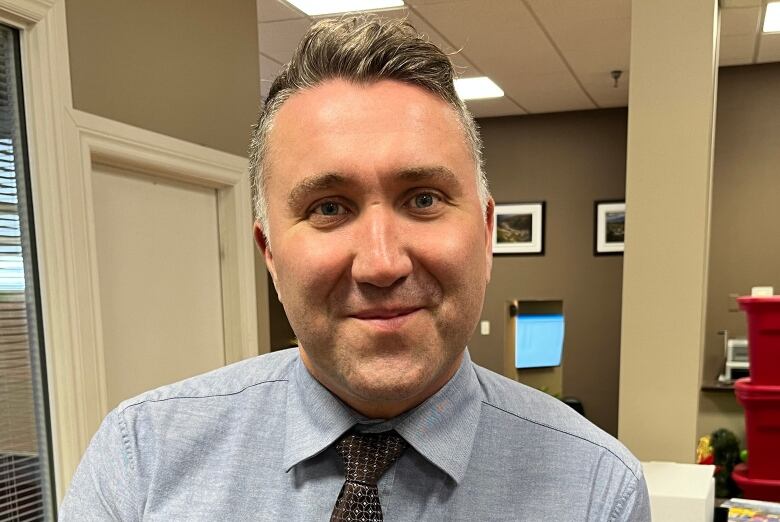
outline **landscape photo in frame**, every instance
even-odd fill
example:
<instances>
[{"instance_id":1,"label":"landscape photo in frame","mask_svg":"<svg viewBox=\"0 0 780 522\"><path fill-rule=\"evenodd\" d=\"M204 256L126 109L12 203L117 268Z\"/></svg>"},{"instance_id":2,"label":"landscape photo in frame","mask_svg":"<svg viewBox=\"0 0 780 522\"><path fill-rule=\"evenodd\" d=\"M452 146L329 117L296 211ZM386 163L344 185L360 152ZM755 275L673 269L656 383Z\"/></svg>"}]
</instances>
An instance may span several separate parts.
<instances>
[{"instance_id":1,"label":"landscape photo in frame","mask_svg":"<svg viewBox=\"0 0 780 522\"><path fill-rule=\"evenodd\" d=\"M625 246L625 228L626 206L624 201L597 201L595 204L595 230L594 239L595 245L594 249L596 255L623 254Z\"/></svg>"},{"instance_id":2,"label":"landscape photo in frame","mask_svg":"<svg viewBox=\"0 0 780 522\"><path fill-rule=\"evenodd\" d=\"M521 254L540 255L544 253L544 220L545 202L535 203L507 204L497 204L494 213L493 254Z\"/></svg>"}]
</instances>

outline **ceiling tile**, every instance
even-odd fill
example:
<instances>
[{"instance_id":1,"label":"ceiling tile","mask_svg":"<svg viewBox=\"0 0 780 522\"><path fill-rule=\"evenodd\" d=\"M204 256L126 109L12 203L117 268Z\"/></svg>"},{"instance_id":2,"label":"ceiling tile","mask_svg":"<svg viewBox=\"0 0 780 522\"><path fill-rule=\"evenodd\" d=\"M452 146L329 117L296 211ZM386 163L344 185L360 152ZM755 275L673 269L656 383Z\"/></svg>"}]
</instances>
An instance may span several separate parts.
<instances>
[{"instance_id":1,"label":"ceiling tile","mask_svg":"<svg viewBox=\"0 0 780 522\"><path fill-rule=\"evenodd\" d=\"M444 3L451 3L459 1L457 0L404 0L407 5L415 6L422 5L428 5Z\"/></svg>"},{"instance_id":2,"label":"ceiling tile","mask_svg":"<svg viewBox=\"0 0 780 522\"><path fill-rule=\"evenodd\" d=\"M599 20L614 18L619 19L630 19L631 11L631 0L524 0L546 25L556 20L560 21L577 22Z\"/></svg>"},{"instance_id":3,"label":"ceiling tile","mask_svg":"<svg viewBox=\"0 0 780 522\"><path fill-rule=\"evenodd\" d=\"M761 7L751 7L747 8L730 8L721 10L721 36L746 35L746 34L755 35L759 29L761 13Z\"/></svg>"},{"instance_id":4,"label":"ceiling tile","mask_svg":"<svg viewBox=\"0 0 780 522\"><path fill-rule=\"evenodd\" d=\"M602 107L601 98L606 106L622 106L627 100L627 92L620 94L613 91L610 72L614 70L628 71L630 59L630 3L626 0L605 0L597 2L584 2L573 0L560 0L553 2L537 0L528 0L529 4L569 65L590 96ZM596 89L598 96L588 88L591 86Z\"/></svg>"},{"instance_id":5,"label":"ceiling tile","mask_svg":"<svg viewBox=\"0 0 780 522\"><path fill-rule=\"evenodd\" d=\"M257 10L258 22L267 22L285 20L299 18L307 18L304 14L281 0L257 0Z\"/></svg>"},{"instance_id":6,"label":"ceiling tile","mask_svg":"<svg viewBox=\"0 0 780 522\"><path fill-rule=\"evenodd\" d=\"M376 11L370 12L377 15L382 18L389 19L402 19L406 17L408 13L408 9L405 5L404 7L396 8L383 9ZM314 17L315 19L328 18L335 18L337 19L343 16L342 14L336 14L332 15L328 15L324 16Z\"/></svg>"},{"instance_id":7,"label":"ceiling tile","mask_svg":"<svg viewBox=\"0 0 780 522\"><path fill-rule=\"evenodd\" d=\"M264 100L268 95L271 84L279 73L282 67L279 63L260 54L260 76L261 98Z\"/></svg>"},{"instance_id":8,"label":"ceiling tile","mask_svg":"<svg viewBox=\"0 0 780 522\"><path fill-rule=\"evenodd\" d=\"M501 98L480 100L471 100L466 103L472 115L476 118L494 117L511 115L526 114L523 110L506 97Z\"/></svg>"},{"instance_id":9,"label":"ceiling tile","mask_svg":"<svg viewBox=\"0 0 780 522\"><path fill-rule=\"evenodd\" d=\"M496 80L505 92L509 96L530 113L556 112L597 108L587 97L568 71L534 75L522 74L506 69L488 70L488 75Z\"/></svg>"},{"instance_id":10,"label":"ceiling tile","mask_svg":"<svg viewBox=\"0 0 780 522\"><path fill-rule=\"evenodd\" d=\"M777 62L780 61L780 33L770 33L768 34L762 34L760 39L757 63Z\"/></svg>"},{"instance_id":11,"label":"ceiling tile","mask_svg":"<svg viewBox=\"0 0 780 522\"><path fill-rule=\"evenodd\" d=\"M405 17L408 11L407 5L397 8L388 8L361 12L364 14L369 13L367 14L377 15L382 18L387 19L393 18L396 19ZM339 19L346 15L344 14L357 15L361 14L360 12L353 12L349 13L335 13L323 15L311 16L309 18L314 21L325 19Z\"/></svg>"},{"instance_id":12,"label":"ceiling tile","mask_svg":"<svg viewBox=\"0 0 780 522\"><path fill-rule=\"evenodd\" d=\"M597 20L583 20L575 24L568 21L543 22L564 58L578 76L588 74L602 72L606 74L613 70L625 70L629 68L630 58L630 19L605 18Z\"/></svg>"},{"instance_id":13,"label":"ceiling tile","mask_svg":"<svg viewBox=\"0 0 780 522\"><path fill-rule=\"evenodd\" d=\"M624 71L619 78L617 87L614 86L614 80L610 75L601 73L602 72L585 74L580 77L582 83L586 90L601 108L620 107L624 107L628 105L628 96L630 75L628 71Z\"/></svg>"},{"instance_id":14,"label":"ceiling tile","mask_svg":"<svg viewBox=\"0 0 780 522\"><path fill-rule=\"evenodd\" d=\"M762 0L720 0L721 9L733 8L746 7L760 7L762 4Z\"/></svg>"},{"instance_id":15,"label":"ceiling tile","mask_svg":"<svg viewBox=\"0 0 780 522\"><path fill-rule=\"evenodd\" d=\"M280 63L285 63L289 61L300 40L309 27L312 22L307 18L283 21L260 23L258 28L259 38L259 47L260 51Z\"/></svg>"},{"instance_id":16,"label":"ceiling tile","mask_svg":"<svg viewBox=\"0 0 780 522\"><path fill-rule=\"evenodd\" d=\"M733 35L735 36L724 35L720 36L719 61L719 66L728 66L749 64L753 62L753 58L755 42L755 35Z\"/></svg>"},{"instance_id":17,"label":"ceiling tile","mask_svg":"<svg viewBox=\"0 0 780 522\"><path fill-rule=\"evenodd\" d=\"M454 46L463 49L463 55L486 74L488 69L510 68L520 74L541 74L566 71L564 64L523 3L517 0L459 0L450 2L415 6L416 11Z\"/></svg>"}]
</instances>

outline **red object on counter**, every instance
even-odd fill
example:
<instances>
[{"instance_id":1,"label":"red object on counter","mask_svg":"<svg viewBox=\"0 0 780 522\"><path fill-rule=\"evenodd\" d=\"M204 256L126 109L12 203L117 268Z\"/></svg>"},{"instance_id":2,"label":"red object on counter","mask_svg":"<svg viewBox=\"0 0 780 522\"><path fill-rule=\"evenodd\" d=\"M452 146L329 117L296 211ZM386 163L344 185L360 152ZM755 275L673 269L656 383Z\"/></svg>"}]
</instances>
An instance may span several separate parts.
<instances>
[{"instance_id":1,"label":"red object on counter","mask_svg":"<svg viewBox=\"0 0 780 522\"><path fill-rule=\"evenodd\" d=\"M775 480L780 481L780 386L765 386L753 384L752 377L737 380L735 384L735 395L745 410L745 419L747 444L749 463L749 475L750 479Z\"/></svg>"},{"instance_id":2,"label":"red object on counter","mask_svg":"<svg viewBox=\"0 0 780 522\"><path fill-rule=\"evenodd\" d=\"M780 296L755 297L746 296L738 298L739 305L747 313L748 333L748 343L750 367L750 374L753 384L780 386Z\"/></svg>"},{"instance_id":3,"label":"red object on counter","mask_svg":"<svg viewBox=\"0 0 780 522\"><path fill-rule=\"evenodd\" d=\"M744 464L738 464L734 469L732 473L732 477L743 493L744 498L750 499L780 502L780 480L774 480L750 478L749 468Z\"/></svg>"}]
</instances>

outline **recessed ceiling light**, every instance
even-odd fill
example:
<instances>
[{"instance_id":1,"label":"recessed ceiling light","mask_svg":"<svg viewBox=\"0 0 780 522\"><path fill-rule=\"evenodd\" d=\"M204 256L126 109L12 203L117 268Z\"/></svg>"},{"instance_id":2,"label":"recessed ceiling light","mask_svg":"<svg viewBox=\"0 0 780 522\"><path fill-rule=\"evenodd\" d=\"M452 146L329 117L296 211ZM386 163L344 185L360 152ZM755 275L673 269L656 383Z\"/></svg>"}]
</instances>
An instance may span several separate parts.
<instances>
[{"instance_id":1,"label":"recessed ceiling light","mask_svg":"<svg viewBox=\"0 0 780 522\"><path fill-rule=\"evenodd\" d=\"M309 16L315 16L328 15L349 12L368 11L404 7L404 0L295 0L286 0L292 5Z\"/></svg>"},{"instance_id":2,"label":"recessed ceiling light","mask_svg":"<svg viewBox=\"0 0 780 522\"><path fill-rule=\"evenodd\" d=\"M780 2L772 2L767 4L766 9L763 28L763 32L767 33L772 32L780 32Z\"/></svg>"},{"instance_id":3,"label":"recessed ceiling light","mask_svg":"<svg viewBox=\"0 0 780 522\"><path fill-rule=\"evenodd\" d=\"M455 88L458 95L461 99L466 100L496 98L504 96L504 91L489 78L484 77L461 78L455 80Z\"/></svg>"}]
</instances>

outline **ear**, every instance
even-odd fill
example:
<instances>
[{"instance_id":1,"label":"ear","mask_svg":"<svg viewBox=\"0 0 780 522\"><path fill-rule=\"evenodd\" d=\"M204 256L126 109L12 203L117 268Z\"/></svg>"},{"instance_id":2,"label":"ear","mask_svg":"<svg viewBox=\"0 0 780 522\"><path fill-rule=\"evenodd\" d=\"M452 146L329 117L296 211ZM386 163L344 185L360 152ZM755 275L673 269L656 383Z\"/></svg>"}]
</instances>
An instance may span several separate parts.
<instances>
[{"instance_id":1,"label":"ear","mask_svg":"<svg viewBox=\"0 0 780 522\"><path fill-rule=\"evenodd\" d=\"M254 221L253 231L254 239L258 247L263 254L266 266L270 274L277 294L281 300L279 293L277 282L277 276L273 259L273 255L265 234L259 221Z\"/></svg>"},{"instance_id":2,"label":"ear","mask_svg":"<svg viewBox=\"0 0 780 522\"><path fill-rule=\"evenodd\" d=\"M485 214L485 230L486 238L485 236L486 272L486 279L489 283L491 276L492 265L493 259L493 250L492 252L493 245L494 221L495 203L492 197L490 197L487 203Z\"/></svg>"}]
</instances>

